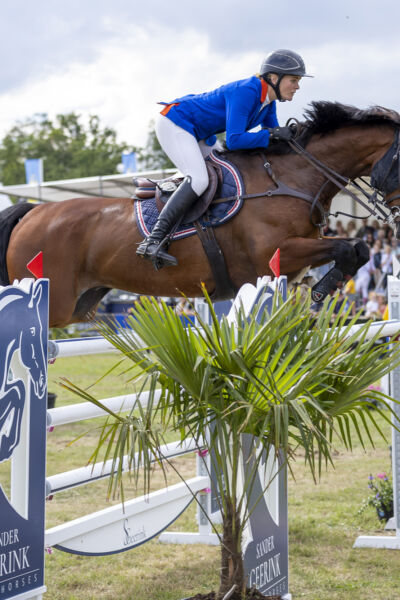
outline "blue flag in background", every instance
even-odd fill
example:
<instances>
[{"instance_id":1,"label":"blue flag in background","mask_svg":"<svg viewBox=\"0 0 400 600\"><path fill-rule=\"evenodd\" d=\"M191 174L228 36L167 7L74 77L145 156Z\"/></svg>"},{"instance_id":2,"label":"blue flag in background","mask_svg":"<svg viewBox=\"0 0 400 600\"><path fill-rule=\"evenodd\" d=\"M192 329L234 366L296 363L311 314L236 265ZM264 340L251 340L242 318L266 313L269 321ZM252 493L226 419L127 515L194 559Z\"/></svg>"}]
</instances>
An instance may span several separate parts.
<instances>
[{"instance_id":1,"label":"blue flag in background","mask_svg":"<svg viewBox=\"0 0 400 600\"><path fill-rule=\"evenodd\" d=\"M123 151L122 155L122 159L123 171L124 174L137 172L136 171L136 159L135 152L128 153Z\"/></svg>"},{"instance_id":2,"label":"blue flag in background","mask_svg":"<svg viewBox=\"0 0 400 600\"><path fill-rule=\"evenodd\" d=\"M26 182L29 184L41 184L43 181L43 158L37 159L26 159L25 164Z\"/></svg>"}]
</instances>

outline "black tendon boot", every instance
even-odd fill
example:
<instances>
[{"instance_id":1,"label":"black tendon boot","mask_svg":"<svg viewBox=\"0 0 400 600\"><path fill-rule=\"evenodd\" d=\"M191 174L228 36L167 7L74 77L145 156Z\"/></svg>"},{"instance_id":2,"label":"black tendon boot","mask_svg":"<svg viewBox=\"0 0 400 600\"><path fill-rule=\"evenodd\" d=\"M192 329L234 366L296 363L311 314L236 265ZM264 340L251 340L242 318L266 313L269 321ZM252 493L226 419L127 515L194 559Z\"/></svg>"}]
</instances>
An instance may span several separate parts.
<instances>
[{"instance_id":1,"label":"black tendon boot","mask_svg":"<svg viewBox=\"0 0 400 600\"><path fill-rule=\"evenodd\" d=\"M311 297L314 302L321 302L329 293L333 293L337 288L337 284L343 280L343 275L342 271L335 267L332 267L325 275L322 279L313 286L311 293Z\"/></svg>"},{"instance_id":2,"label":"black tendon boot","mask_svg":"<svg viewBox=\"0 0 400 600\"><path fill-rule=\"evenodd\" d=\"M176 266L178 263L177 259L163 250L163 246L162 242L187 211L198 198L198 196L191 187L191 177L187 176L176 191L172 194L168 201L162 210L154 227L151 233L138 247L136 254L142 257L152 261L157 268L171 265Z\"/></svg>"}]
</instances>

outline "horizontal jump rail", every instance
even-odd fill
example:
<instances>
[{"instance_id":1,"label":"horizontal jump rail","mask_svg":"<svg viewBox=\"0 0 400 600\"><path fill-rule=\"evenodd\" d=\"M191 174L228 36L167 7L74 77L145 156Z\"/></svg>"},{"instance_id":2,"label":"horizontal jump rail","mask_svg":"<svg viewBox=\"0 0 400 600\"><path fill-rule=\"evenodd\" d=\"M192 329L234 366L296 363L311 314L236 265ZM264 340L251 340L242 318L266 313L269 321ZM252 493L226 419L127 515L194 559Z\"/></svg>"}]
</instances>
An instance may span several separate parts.
<instances>
[{"instance_id":1,"label":"horizontal jump rail","mask_svg":"<svg viewBox=\"0 0 400 600\"><path fill-rule=\"evenodd\" d=\"M119 460L113 470L113 459L105 461L61 473L46 478L46 497L80 486L88 484L108 477L117 471ZM181 442L177 441L166 444L159 448L161 457L172 458L191 453L202 448L203 442L199 447L193 438L189 438ZM123 458L122 471L126 472L129 465L129 458L126 454ZM138 462L140 458L139 453L135 453L135 462ZM153 463L158 461L155 457Z\"/></svg>"},{"instance_id":2,"label":"horizontal jump rail","mask_svg":"<svg viewBox=\"0 0 400 600\"><path fill-rule=\"evenodd\" d=\"M392 320L382 321L375 321L371 323L367 334L366 339L370 339L376 335L379 332L380 337L390 337L398 333L400 336L400 320L396 320ZM360 329L364 325L355 325L350 328L349 332L349 336L353 335L356 331Z\"/></svg>"},{"instance_id":3,"label":"horizontal jump rail","mask_svg":"<svg viewBox=\"0 0 400 600\"><path fill-rule=\"evenodd\" d=\"M49 409L47 411L47 427L53 427L108 415L105 411L99 407L89 402L85 402ZM128 394L99 400L108 408L117 413L130 411L139 398L138 394ZM140 394L140 403L142 407L146 407L148 400L149 392L145 391ZM156 390L154 399L158 400L161 392Z\"/></svg>"},{"instance_id":4,"label":"horizontal jump rail","mask_svg":"<svg viewBox=\"0 0 400 600\"><path fill-rule=\"evenodd\" d=\"M209 487L209 478L205 476L198 476L186 481L152 493L100 511L92 513L49 529L45 533L45 546L55 547L66 552L87 555L101 555L110 554L127 550L146 542L158 535L177 519L193 500L194 495Z\"/></svg>"},{"instance_id":5,"label":"horizontal jump rail","mask_svg":"<svg viewBox=\"0 0 400 600\"><path fill-rule=\"evenodd\" d=\"M84 355L98 354L114 352L118 352L116 348L109 342L101 336L94 336L96 337L80 338L75 338L56 340L49 340L48 345L48 355L49 359L53 359L57 358Z\"/></svg>"},{"instance_id":6,"label":"horizontal jump rail","mask_svg":"<svg viewBox=\"0 0 400 600\"><path fill-rule=\"evenodd\" d=\"M89 338L79 338L60 340L50 340L48 343L48 351L49 359L85 355L108 353L112 352L115 353L119 352L113 345L101 336ZM387 321L377 321L371 323L366 339L371 339L382 327L381 337L388 337L400 332L400 320L389 320ZM353 325L348 332L350 336L364 325ZM132 332L130 335L134 335Z\"/></svg>"}]
</instances>

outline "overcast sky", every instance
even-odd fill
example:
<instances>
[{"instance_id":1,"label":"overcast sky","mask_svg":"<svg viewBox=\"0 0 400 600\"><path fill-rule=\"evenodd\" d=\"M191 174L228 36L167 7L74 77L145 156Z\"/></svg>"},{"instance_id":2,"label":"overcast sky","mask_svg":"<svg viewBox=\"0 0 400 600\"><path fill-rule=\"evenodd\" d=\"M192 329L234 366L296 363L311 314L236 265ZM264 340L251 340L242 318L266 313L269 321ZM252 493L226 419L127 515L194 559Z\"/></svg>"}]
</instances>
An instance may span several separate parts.
<instances>
[{"instance_id":1,"label":"overcast sky","mask_svg":"<svg viewBox=\"0 0 400 600\"><path fill-rule=\"evenodd\" d=\"M74 111L83 115L98 114L103 124L114 127L118 133L118 139L134 145L144 145L150 119L157 113L157 100L171 100L180 95L207 91L227 82L247 77L257 72L265 55L276 48L291 48L303 55L309 73L315 75L314 79L304 79L294 101L278 105L278 118L282 124L290 116L301 118L304 109L313 99L336 100L361 107L378 104L400 111L400 0L339 0L331 1L299 0L142 0L0 0L0 47L2 55L0 85L0 137L18 121L37 113L57 114Z\"/></svg>"}]
</instances>

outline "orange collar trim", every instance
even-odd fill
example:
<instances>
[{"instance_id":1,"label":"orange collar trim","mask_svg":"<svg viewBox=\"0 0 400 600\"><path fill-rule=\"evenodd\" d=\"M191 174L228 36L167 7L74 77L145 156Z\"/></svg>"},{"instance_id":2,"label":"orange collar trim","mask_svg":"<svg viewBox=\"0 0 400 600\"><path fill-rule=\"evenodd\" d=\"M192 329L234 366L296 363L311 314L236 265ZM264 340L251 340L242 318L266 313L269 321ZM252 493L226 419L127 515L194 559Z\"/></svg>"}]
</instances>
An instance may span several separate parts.
<instances>
[{"instance_id":1,"label":"orange collar trim","mask_svg":"<svg viewBox=\"0 0 400 600\"><path fill-rule=\"evenodd\" d=\"M268 90L268 86L267 82L263 79L261 77L261 96L260 100L262 104L266 99Z\"/></svg>"}]
</instances>

